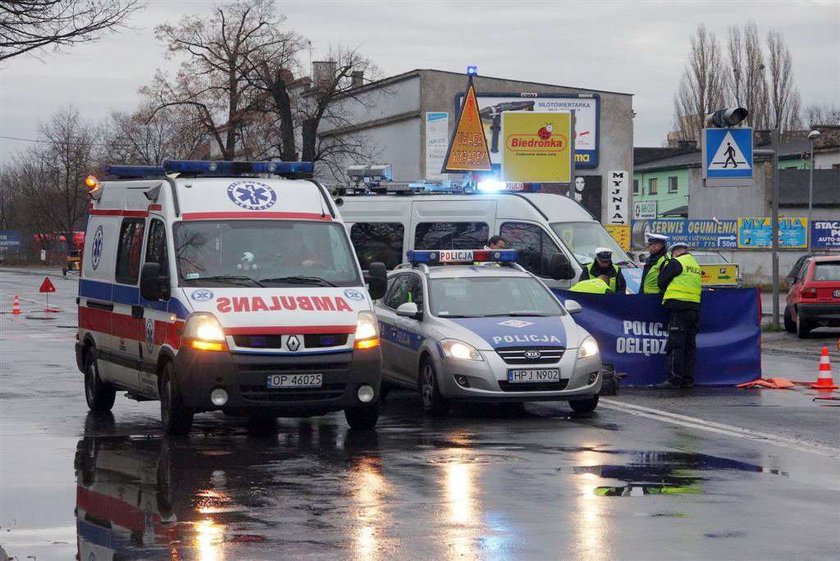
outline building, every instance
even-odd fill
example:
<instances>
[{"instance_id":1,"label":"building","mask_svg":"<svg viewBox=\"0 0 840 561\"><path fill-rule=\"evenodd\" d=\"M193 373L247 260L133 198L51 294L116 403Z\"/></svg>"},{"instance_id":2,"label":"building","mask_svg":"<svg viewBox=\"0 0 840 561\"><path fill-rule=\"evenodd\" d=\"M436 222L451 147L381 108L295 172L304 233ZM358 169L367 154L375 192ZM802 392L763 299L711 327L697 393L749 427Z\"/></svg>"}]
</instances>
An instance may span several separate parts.
<instances>
[{"instance_id":1,"label":"building","mask_svg":"<svg viewBox=\"0 0 840 561\"><path fill-rule=\"evenodd\" d=\"M352 91L353 103L343 103L341 123L323 123L319 135L326 139L362 139L368 153L347 155L337 167L373 163L391 163L394 182L459 180L461 176L440 174L450 135L455 127L466 80L465 74L425 69L419 69L363 85ZM576 177L583 177L583 203L599 219L606 206L606 175L612 171L633 172L633 115L631 94L480 76L474 81L493 163L500 162L498 120L502 110L553 111L572 108L576 109ZM543 191L566 193L567 187L545 184Z\"/></svg>"}]
</instances>

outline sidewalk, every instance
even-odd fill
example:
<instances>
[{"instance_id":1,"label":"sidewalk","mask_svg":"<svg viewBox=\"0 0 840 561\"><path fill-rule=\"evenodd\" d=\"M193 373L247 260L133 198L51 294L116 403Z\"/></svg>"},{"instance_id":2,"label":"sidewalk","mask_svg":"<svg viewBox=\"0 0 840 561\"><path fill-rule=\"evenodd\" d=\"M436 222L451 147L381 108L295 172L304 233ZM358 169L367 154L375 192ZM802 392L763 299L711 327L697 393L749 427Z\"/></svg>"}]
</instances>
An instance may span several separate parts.
<instances>
[{"instance_id":1,"label":"sidewalk","mask_svg":"<svg viewBox=\"0 0 840 561\"><path fill-rule=\"evenodd\" d=\"M812 333L811 337L807 339L799 339L796 335L785 332L765 332L761 334L761 348L762 352L791 355L818 360L822 347L828 347L831 356L840 358L840 350L838 350L838 339L840 339L840 328L822 328Z\"/></svg>"}]
</instances>

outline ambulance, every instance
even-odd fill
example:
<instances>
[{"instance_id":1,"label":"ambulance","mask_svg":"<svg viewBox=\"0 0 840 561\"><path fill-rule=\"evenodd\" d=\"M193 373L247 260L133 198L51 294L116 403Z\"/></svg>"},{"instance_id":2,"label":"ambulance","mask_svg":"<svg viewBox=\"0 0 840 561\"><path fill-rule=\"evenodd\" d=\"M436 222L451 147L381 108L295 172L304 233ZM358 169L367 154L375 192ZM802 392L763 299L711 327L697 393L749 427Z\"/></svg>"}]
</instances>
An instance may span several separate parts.
<instances>
[{"instance_id":1,"label":"ambulance","mask_svg":"<svg viewBox=\"0 0 840 561\"><path fill-rule=\"evenodd\" d=\"M218 410L260 422L282 416L314 416L342 409L351 428L370 429L377 423L382 359L372 300L383 296L387 281L384 265L371 265L364 277L337 208L322 184L301 178L312 174L312 163L193 161L167 161L161 166L105 166L106 178L86 180L91 198L78 298L77 366L84 375L85 396L91 411L111 410L117 390L136 400L160 400L163 429L170 434L189 432L195 413Z\"/></svg>"}]
</instances>

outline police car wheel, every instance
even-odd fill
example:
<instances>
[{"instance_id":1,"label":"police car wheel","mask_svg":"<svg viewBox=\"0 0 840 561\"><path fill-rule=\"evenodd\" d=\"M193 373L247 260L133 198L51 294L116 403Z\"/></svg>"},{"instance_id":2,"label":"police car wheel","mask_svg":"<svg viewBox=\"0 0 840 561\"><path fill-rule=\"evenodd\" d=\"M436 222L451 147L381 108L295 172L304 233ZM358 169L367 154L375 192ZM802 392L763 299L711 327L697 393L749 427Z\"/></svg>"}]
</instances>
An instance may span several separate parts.
<instances>
[{"instance_id":1,"label":"police car wheel","mask_svg":"<svg viewBox=\"0 0 840 561\"><path fill-rule=\"evenodd\" d=\"M114 404L116 392L115 388L109 384L103 382L99 375L98 366L93 349L89 349L85 356L85 361L84 384L86 401L90 410L96 412L105 412L110 411Z\"/></svg>"},{"instance_id":2,"label":"police car wheel","mask_svg":"<svg viewBox=\"0 0 840 561\"><path fill-rule=\"evenodd\" d=\"M436 372L431 361L426 358L421 365L418 383L421 396L423 409L425 413L433 416L442 416L448 413L451 406L450 402L444 398L440 392Z\"/></svg>"},{"instance_id":3,"label":"police car wheel","mask_svg":"<svg viewBox=\"0 0 840 561\"><path fill-rule=\"evenodd\" d=\"M184 406L178 393L177 387L174 382L174 371L171 363L167 362L164 366L161 374L160 389L161 418L163 426L164 432L171 435L184 434L188 433L191 427L193 420L193 411Z\"/></svg>"},{"instance_id":4,"label":"police car wheel","mask_svg":"<svg viewBox=\"0 0 840 561\"><path fill-rule=\"evenodd\" d=\"M593 398L578 400L573 400L568 403L574 412L580 414L584 414L593 412L596 408L599 400L599 394L592 397Z\"/></svg>"},{"instance_id":5,"label":"police car wheel","mask_svg":"<svg viewBox=\"0 0 840 561\"><path fill-rule=\"evenodd\" d=\"M370 406L352 407L344 409L345 418L352 429L363 430L373 429L378 422L379 410L378 403Z\"/></svg>"},{"instance_id":6,"label":"police car wheel","mask_svg":"<svg viewBox=\"0 0 840 561\"><path fill-rule=\"evenodd\" d=\"M793 321L790 309L786 305L784 312L784 326L785 330L789 333L796 333L796 326Z\"/></svg>"}]
</instances>

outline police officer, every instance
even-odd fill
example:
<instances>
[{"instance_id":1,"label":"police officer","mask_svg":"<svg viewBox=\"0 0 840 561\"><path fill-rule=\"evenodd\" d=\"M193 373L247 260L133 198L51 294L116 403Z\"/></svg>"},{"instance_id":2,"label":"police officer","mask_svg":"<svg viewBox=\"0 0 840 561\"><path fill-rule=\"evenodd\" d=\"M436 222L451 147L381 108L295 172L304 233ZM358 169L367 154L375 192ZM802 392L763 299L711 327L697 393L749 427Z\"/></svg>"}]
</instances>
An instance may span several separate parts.
<instances>
[{"instance_id":1,"label":"police officer","mask_svg":"<svg viewBox=\"0 0 840 561\"><path fill-rule=\"evenodd\" d=\"M660 293L658 281L661 268L669 259L666 245L668 241L668 237L660 234L647 234L647 246L649 255L644 266L641 281L642 294L656 294Z\"/></svg>"},{"instance_id":2,"label":"police officer","mask_svg":"<svg viewBox=\"0 0 840 561\"><path fill-rule=\"evenodd\" d=\"M687 243L678 242L671 245L671 259L660 269L658 277L658 286L663 293L663 305L671 311L668 329L667 353L668 361L668 379L661 387L679 387L686 388L694 386L694 377L696 357L696 339L699 327L701 294L701 269L694 257L688 251Z\"/></svg>"},{"instance_id":3,"label":"police officer","mask_svg":"<svg viewBox=\"0 0 840 561\"><path fill-rule=\"evenodd\" d=\"M620 268L612 262L612 250L604 247L598 247L595 251L595 259L589 266L584 267L579 280L584 281L588 279L592 279L605 274L608 278L608 284L612 292L622 294L626 293L626 282Z\"/></svg>"},{"instance_id":4,"label":"police officer","mask_svg":"<svg viewBox=\"0 0 840 561\"><path fill-rule=\"evenodd\" d=\"M571 287L569 291L582 293L601 294L610 294L614 292L609 285L610 278L605 275L600 275L597 277L580 281Z\"/></svg>"}]
</instances>

